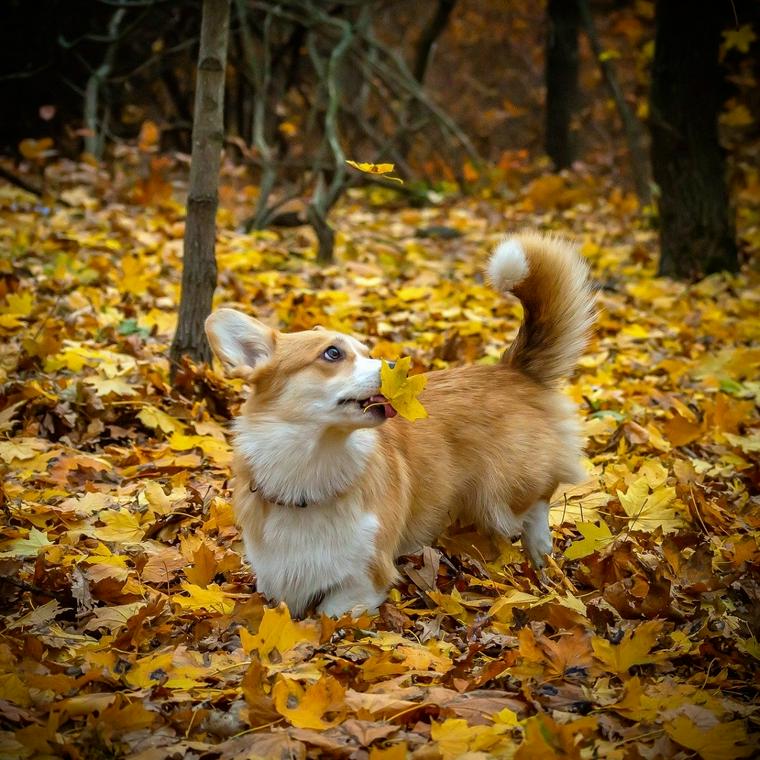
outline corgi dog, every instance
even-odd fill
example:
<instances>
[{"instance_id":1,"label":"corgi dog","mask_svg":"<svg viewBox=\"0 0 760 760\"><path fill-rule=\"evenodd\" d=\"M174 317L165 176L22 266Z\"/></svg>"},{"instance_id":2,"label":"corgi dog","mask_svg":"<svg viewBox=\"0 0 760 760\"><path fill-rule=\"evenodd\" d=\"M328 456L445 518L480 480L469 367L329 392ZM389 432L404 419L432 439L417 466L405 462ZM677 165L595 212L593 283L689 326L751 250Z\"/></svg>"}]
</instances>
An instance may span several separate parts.
<instances>
[{"instance_id":1,"label":"corgi dog","mask_svg":"<svg viewBox=\"0 0 760 760\"><path fill-rule=\"evenodd\" d=\"M282 333L239 311L222 307L207 318L206 331L213 351L231 375L246 378L251 393L234 425L233 508L259 591L270 600L285 601L293 615L301 616L314 605L328 616L377 610L398 577L395 559L429 544L455 519L505 539L520 535L530 561L539 569L553 549L548 519L549 499L558 485L585 478L581 465L582 443L577 410L557 386L571 373L585 347L594 317L594 296L585 262L566 241L538 234L522 234L499 243L489 260L488 275L497 291L514 293L524 305L524 318L515 339L498 364L470 366L431 372L420 398L430 416L412 423L398 416L380 393L380 360L370 358L368 348L352 336L321 328L289 334Z\"/></svg>"}]
</instances>

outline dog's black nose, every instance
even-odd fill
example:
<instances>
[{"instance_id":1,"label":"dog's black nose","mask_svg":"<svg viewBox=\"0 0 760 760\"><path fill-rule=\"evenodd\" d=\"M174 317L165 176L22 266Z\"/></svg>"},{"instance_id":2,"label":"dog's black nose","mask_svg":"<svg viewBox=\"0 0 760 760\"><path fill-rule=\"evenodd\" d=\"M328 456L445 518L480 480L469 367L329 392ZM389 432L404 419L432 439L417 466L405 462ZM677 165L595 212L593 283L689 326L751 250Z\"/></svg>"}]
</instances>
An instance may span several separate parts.
<instances>
[{"instance_id":1,"label":"dog's black nose","mask_svg":"<svg viewBox=\"0 0 760 760\"><path fill-rule=\"evenodd\" d=\"M388 361L387 363L390 368L392 369L395 367L396 363L395 361Z\"/></svg>"}]
</instances>

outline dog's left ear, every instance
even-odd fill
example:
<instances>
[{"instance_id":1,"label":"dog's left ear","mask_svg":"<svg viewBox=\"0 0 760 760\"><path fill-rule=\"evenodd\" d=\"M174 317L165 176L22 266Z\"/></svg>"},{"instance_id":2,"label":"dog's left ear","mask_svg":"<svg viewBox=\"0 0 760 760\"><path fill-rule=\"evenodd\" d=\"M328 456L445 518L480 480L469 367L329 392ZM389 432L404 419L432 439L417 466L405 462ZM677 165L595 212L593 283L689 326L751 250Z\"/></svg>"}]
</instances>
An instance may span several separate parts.
<instances>
[{"instance_id":1,"label":"dog's left ear","mask_svg":"<svg viewBox=\"0 0 760 760\"><path fill-rule=\"evenodd\" d=\"M205 322L205 331L212 349L223 364L227 372L232 376L251 378L254 372L270 360L274 352L276 337L276 332L262 322L234 309L222 308L211 314Z\"/></svg>"}]
</instances>

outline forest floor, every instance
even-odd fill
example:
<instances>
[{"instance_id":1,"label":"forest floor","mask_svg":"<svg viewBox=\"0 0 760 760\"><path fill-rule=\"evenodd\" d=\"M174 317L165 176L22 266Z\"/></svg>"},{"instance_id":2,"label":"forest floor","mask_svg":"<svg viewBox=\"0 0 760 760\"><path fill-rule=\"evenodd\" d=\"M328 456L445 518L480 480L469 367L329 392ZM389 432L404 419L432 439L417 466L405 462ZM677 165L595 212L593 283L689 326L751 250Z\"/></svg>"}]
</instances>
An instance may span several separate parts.
<instances>
[{"instance_id":1,"label":"forest floor","mask_svg":"<svg viewBox=\"0 0 760 760\"><path fill-rule=\"evenodd\" d=\"M288 331L321 324L364 336L378 357L412 356L415 369L429 371L471 362L495 362L517 328L520 308L488 289L481 274L489 251L503 234L526 228L554 230L576 238L598 284L600 313L594 339L567 391L579 405L588 438L587 482L557 492L551 511L556 565L541 585L518 545L496 544L460 525L431 548L399 561L402 579L377 617L295 620L254 593L229 502L229 421L241 403L242 385L214 371L183 368L172 390L167 355L175 320L184 210L158 178L137 185L86 166L63 164L51 169L60 202L49 205L8 185L0 185L0 685L0 758L372 758L734 758L757 752L760 642L760 503L758 499L758 277L715 275L693 286L656 278L657 233L636 215L636 203L605 180L539 176L510 193L495 191L419 208L395 205L387 190L354 190L335 213L338 264L321 270L313 261L313 239L307 227L244 235L234 231L252 192L231 183L223 189L218 240L219 302L233 303ZM758 211L742 216L742 246L760 252ZM457 238L429 236L437 225L457 230Z\"/></svg>"}]
</instances>

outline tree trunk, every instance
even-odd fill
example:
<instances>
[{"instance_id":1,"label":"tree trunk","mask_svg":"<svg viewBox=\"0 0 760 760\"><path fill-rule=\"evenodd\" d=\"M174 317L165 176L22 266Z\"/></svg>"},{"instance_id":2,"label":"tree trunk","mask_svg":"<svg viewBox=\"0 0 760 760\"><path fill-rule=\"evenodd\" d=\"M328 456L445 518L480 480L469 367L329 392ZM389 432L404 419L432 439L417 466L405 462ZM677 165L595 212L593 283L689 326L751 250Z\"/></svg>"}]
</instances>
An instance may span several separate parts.
<instances>
[{"instance_id":1,"label":"tree trunk","mask_svg":"<svg viewBox=\"0 0 760 760\"><path fill-rule=\"evenodd\" d=\"M633 180L640 203L644 206L652 205L648 160L644 146L644 136L642 126L626 100L618 80L616 71L612 58L604 55L605 51L598 36L588 0L577 0L581 21L584 27L593 53L600 68L608 89L620 116L629 151ZM682 6L682 13L686 13Z\"/></svg>"},{"instance_id":2,"label":"tree trunk","mask_svg":"<svg viewBox=\"0 0 760 760\"><path fill-rule=\"evenodd\" d=\"M216 214L218 203L218 185L222 146L224 137L223 124L224 88L229 26L229 0L203 0L201 33L193 125L190 180L184 241L184 255L178 324L170 352L173 371L183 355L197 362L211 362L211 351L204 332L204 321L210 313L217 274L215 254Z\"/></svg>"},{"instance_id":3,"label":"tree trunk","mask_svg":"<svg viewBox=\"0 0 760 760\"><path fill-rule=\"evenodd\" d=\"M650 104L652 142L651 155L655 179L660 189L659 209L661 254L659 274L682 278L695 279L715 271L738 269L738 260L732 220L729 211L724 159L718 136L718 117L721 81L718 56L724 6L711 0L694 0L687 12L682 5L671 0L659 0L656 7L656 33Z\"/></svg>"},{"instance_id":4,"label":"tree trunk","mask_svg":"<svg viewBox=\"0 0 760 760\"><path fill-rule=\"evenodd\" d=\"M577 133L572 130L572 119L579 102L578 75L579 70L578 39L580 17L576 0L549 0L547 11L546 54L546 151L557 170L567 168L575 161L577 153Z\"/></svg>"},{"instance_id":5,"label":"tree trunk","mask_svg":"<svg viewBox=\"0 0 760 760\"><path fill-rule=\"evenodd\" d=\"M439 37L445 29L457 0L438 0L436 11L428 23L423 29L417 46L412 74L419 83L423 84L434 47Z\"/></svg>"}]
</instances>

